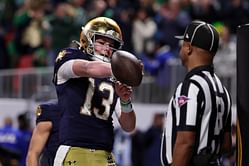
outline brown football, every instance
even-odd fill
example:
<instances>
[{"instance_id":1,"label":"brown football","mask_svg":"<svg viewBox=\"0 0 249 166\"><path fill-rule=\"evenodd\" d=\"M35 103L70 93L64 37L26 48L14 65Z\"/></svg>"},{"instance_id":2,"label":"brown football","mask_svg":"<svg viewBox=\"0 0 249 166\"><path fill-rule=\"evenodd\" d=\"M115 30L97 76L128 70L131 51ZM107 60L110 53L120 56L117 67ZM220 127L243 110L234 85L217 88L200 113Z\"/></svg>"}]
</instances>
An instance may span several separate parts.
<instances>
[{"instance_id":1,"label":"brown football","mask_svg":"<svg viewBox=\"0 0 249 166\"><path fill-rule=\"evenodd\" d=\"M139 86L142 80L143 76L143 66L142 61L137 58L136 56L129 52L121 50L117 50L112 56L111 61L111 66L113 74L116 79L122 83L126 84L129 86L134 86L132 87Z\"/></svg>"}]
</instances>

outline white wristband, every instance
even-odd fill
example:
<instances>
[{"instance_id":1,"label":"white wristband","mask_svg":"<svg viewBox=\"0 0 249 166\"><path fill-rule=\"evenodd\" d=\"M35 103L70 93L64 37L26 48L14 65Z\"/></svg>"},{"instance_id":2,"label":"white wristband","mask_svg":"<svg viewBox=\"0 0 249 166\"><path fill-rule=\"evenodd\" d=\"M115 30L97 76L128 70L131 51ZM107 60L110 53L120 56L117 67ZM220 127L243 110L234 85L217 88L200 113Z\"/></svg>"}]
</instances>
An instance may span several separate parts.
<instances>
[{"instance_id":1,"label":"white wristband","mask_svg":"<svg viewBox=\"0 0 249 166\"><path fill-rule=\"evenodd\" d=\"M121 100L120 99L121 111L127 113L128 113L133 111L132 104L131 105L131 100L130 100L126 102L125 102Z\"/></svg>"}]
</instances>

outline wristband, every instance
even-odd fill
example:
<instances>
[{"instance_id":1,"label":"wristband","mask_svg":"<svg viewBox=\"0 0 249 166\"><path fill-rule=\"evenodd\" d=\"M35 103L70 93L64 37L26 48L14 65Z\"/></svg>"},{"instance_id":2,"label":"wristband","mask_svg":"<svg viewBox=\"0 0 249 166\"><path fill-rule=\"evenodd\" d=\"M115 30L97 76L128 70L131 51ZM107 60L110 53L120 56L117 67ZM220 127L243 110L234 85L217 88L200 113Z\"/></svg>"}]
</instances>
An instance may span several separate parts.
<instances>
[{"instance_id":1,"label":"wristband","mask_svg":"<svg viewBox=\"0 0 249 166\"><path fill-rule=\"evenodd\" d=\"M133 110L130 98L127 102L125 102L121 100L120 99L121 110L122 112L127 113L134 111Z\"/></svg>"}]
</instances>

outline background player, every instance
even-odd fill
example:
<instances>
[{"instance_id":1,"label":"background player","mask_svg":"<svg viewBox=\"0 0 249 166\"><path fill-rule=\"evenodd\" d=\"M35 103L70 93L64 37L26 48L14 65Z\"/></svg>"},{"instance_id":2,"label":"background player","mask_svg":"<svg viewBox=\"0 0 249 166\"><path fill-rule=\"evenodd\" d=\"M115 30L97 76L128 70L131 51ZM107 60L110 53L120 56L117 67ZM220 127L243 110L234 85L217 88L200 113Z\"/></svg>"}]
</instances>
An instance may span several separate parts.
<instances>
[{"instance_id":1,"label":"background player","mask_svg":"<svg viewBox=\"0 0 249 166\"><path fill-rule=\"evenodd\" d=\"M57 149L59 145L59 120L61 115L59 114L61 113L58 106L58 102L57 100L53 100L41 104L37 107L36 114L37 118L36 121L36 125L33 131L29 147L26 163L27 166L39 166L37 165L45 166L49 166L53 165L54 159L56 152Z\"/></svg>"}]
</instances>

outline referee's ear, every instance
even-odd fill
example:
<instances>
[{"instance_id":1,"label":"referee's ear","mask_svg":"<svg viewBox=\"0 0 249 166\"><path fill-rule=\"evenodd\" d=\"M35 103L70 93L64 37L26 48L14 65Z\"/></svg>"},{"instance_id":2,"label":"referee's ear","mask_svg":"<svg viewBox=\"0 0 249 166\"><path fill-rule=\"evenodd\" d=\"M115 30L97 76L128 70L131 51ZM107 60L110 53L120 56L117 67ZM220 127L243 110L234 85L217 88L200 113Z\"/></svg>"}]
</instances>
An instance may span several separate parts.
<instances>
[{"instance_id":1,"label":"referee's ear","mask_svg":"<svg viewBox=\"0 0 249 166\"><path fill-rule=\"evenodd\" d=\"M188 42L186 42L185 48L186 46L186 51L187 55L191 55L193 50L193 49L192 45Z\"/></svg>"}]
</instances>

